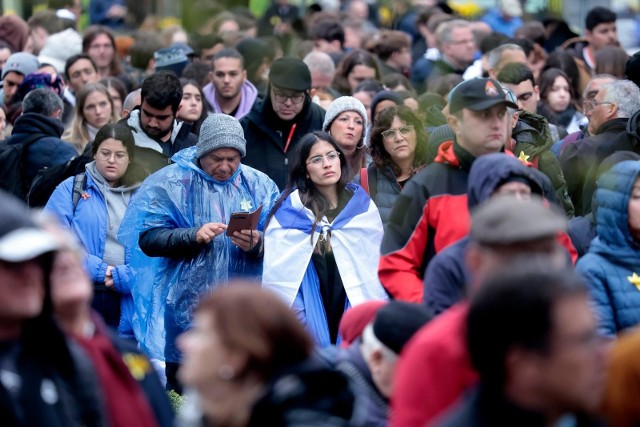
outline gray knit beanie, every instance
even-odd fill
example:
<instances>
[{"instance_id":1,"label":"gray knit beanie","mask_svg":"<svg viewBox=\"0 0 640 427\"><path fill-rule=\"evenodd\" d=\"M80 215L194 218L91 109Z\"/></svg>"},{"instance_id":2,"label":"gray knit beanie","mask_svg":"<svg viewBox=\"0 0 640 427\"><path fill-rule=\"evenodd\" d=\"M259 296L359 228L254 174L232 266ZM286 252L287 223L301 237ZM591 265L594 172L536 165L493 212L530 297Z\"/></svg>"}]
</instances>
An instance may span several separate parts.
<instances>
[{"instance_id":1,"label":"gray knit beanie","mask_svg":"<svg viewBox=\"0 0 640 427\"><path fill-rule=\"evenodd\" d=\"M361 101L356 98L349 96L343 96L334 100L329 106L326 112L322 129L326 132L328 131L332 123L338 115L346 111L353 111L358 113L363 118L363 128L367 129L367 115L366 110Z\"/></svg>"},{"instance_id":2,"label":"gray knit beanie","mask_svg":"<svg viewBox=\"0 0 640 427\"><path fill-rule=\"evenodd\" d=\"M221 148L233 148L240 152L241 157L246 156L246 141L244 137L244 132L242 127L237 119L225 114L215 113L209 115L201 125L199 138L196 147L197 147L196 156L199 159L212 151Z\"/></svg>"}]
</instances>

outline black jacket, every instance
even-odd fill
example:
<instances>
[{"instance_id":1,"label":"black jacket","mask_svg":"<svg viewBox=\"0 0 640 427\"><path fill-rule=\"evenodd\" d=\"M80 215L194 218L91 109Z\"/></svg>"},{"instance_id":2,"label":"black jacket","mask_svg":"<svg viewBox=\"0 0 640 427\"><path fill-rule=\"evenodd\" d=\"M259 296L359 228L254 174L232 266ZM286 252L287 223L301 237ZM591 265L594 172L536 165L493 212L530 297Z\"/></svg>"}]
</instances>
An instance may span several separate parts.
<instances>
[{"instance_id":1,"label":"black jacket","mask_svg":"<svg viewBox=\"0 0 640 427\"><path fill-rule=\"evenodd\" d=\"M586 178L583 187L582 197L583 209L584 214L591 212L592 205L591 201L596 189L596 183L597 179L602 172L599 168L603 161L616 152L625 151L630 151L640 155L640 146L638 143L637 131L635 131L636 126L636 120L630 118L626 123L626 131L621 131L609 138L603 140L596 148L593 163L586 173ZM628 132L630 128L633 132ZM616 119L619 120L628 120L626 119Z\"/></svg>"},{"instance_id":2,"label":"black jacket","mask_svg":"<svg viewBox=\"0 0 640 427\"><path fill-rule=\"evenodd\" d=\"M287 185L289 166L289 158L300 138L310 132L322 129L325 113L323 109L311 101L307 95L302 111L293 120L286 122L279 120L273 109L269 95L262 100L257 100L249 114L239 121L244 129L245 138L247 142L246 155L241 162L265 173L277 184L281 191ZM285 147L290 134L291 140L286 153ZM295 124L295 129L291 132Z\"/></svg>"},{"instance_id":3,"label":"black jacket","mask_svg":"<svg viewBox=\"0 0 640 427\"><path fill-rule=\"evenodd\" d=\"M600 145L616 137L621 133L626 132L626 126L628 119L622 118L608 121L601 126L597 131L596 135L591 137L580 140L568 145L559 158L562 169L567 183L569 194L573 202L576 215L582 215L590 210L591 198L584 199L583 192L587 174L590 169L594 164L597 169L596 151Z\"/></svg>"},{"instance_id":4,"label":"black jacket","mask_svg":"<svg viewBox=\"0 0 640 427\"><path fill-rule=\"evenodd\" d=\"M298 426L321 427L346 427L365 426L363 408L348 380L343 374L335 370L324 368L316 361L310 360L296 365L277 375L268 383L262 396L258 398L252 409L248 427L291 427Z\"/></svg>"},{"instance_id":5,"label":"black jacket","mask_svg":"<svg viewBox=\"0 0 640 427\"><path fill-rule=\"evenodd\" d=\"M482 427L505 426L532 427L543 427L547 425L547 419L543 414L521 408L502 396L488 391L480 385L476 390L467 397L464 402L449 412L450 415L433 425L440 427ZM603 425L581 414L575 414L575 427L600 426Z\"/></svg>"},{"instance_id":6,"label":"black jacket","mask_svg":"<svg viewBox=\"0 0 640 427\"><path fill-rule=\"evenodd\" d=\"M60 139L64 129L61 121L57 119L52 118L36 113L25 113L16 120L11 136L5 141L9 145L18 144L22 143L33 135L40 135L39 139L29 145L25 153L24 174L24 179L25 185L29 188L34 178L37 174L42 169L60 164L64 164L77 154L72 145Z\"/></svg>"},{"instance_id":7,"label":"black jacket","mask_svg":"<svg viewBox=\"0 0 640 427\"><path fill-rule=\"evenodd\" d=\"M4 380L0 382L0 425L7 427L39 426L46 427L76 427L85 426L102 427L107 425L98 380L92 363L83 351L75 344L68 342L46 310L39 317L27 322L20 340L14 343L1 342L0 347L0 366L2 366ZM13 378L17 387L10 387L5 378Z\"/></svg>"}]
</instances>

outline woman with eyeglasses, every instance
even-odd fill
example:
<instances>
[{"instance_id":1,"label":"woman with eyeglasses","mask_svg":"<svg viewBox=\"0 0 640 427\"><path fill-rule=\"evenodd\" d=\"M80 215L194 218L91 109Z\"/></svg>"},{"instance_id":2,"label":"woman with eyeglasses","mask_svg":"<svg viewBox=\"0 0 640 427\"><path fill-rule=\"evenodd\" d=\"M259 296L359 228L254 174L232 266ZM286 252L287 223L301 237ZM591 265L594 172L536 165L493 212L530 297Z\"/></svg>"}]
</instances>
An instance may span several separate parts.
<instances>
[{"instance_id":1,"label":"woman with eyeglasses","mask_svg":"<svg viewBox=\"0 0 640 427\"><path fill-rule=\"evenodd\" d=\"M330 135L324 132L314 132L303 136L292 156L288 185L271 212L265 234L263 285L277 292L295 312L321 347L339 343L338 327L345 310L366 301L388 299L379 281L377 274L380 245L383 233L381 220L376 206L362 188L347 181L347 163L340 147Z\"/></svg>"},{"instance_id":2,"label":"woman with eyeglasses","mask_svg":"<svg viewBox=\"0 0 640 427\"><path fill-rule=\"evenodd\" d=\"M369 193L379 210L383 224L387 222L391 209L406 182L422 168L426 165L427 145L427 135L420 119L409 107L402 105L385 108L379 115L376 126L372 132L370 143L370 153L373 161L366 171ZM361 175L361 185L363 180Z\"/></svg>"},{"instance_id":3,"label":"woman with eyeglasses","mask_svg":"<svg viewBox=\"0 0 640 427\"><path fill-rule=\"evenodd\" d=\"M94 160L86 165L85 173L67 179L58 186L45 206L44 211L52 214L59 219L63 227L71 229L77 236L86 250L84 264L94 283L94 293L93 306L102 316L108 325L118 329L118 333L122 336L133 338L133 332L130 321L133 310L133 302L130 292L131 271L127 263L124 246L116 239L120 224L130 200L141 183L141 175L137 167L131 164L135 151L134 139L130 128L123 124L107 124L97 132L92 148Z\"/></svg>"},{"instance_id":4,"label":"woman with eyeglasses","mask_svg":"<svg viewBox=\"0 0 640 427\"><path fill-rule=\"evenodd\" d=\"M329 106L326 112L322 130L329 133L342 150L348 165L347 181L351 181L357 175L361 168L366 167L367 163L365 136L367 125L367 113L365 108L361 101L351 96L344 96L336 99Z\"/></svg>"}]
</instances>

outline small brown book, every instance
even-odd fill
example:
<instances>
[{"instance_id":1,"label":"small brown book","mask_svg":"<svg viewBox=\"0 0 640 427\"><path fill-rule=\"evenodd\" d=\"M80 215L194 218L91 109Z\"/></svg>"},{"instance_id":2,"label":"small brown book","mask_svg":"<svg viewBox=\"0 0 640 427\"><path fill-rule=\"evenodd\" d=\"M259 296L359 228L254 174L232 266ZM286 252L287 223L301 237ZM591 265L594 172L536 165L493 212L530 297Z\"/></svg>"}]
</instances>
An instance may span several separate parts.
<instances>
[{"instance_id":1,"label":"small brown book","mask_svg":"<svg viewBox=\"0 0 640 427\"><path fill-rule=\"evenodd\" d=\"M244 230L256 230L259 220L262 209L262 205L260 205L255 211L251 212L237 212L232 214L226 232L226 236L233 236L233 232Z\"/></svg>"}]
</instances>

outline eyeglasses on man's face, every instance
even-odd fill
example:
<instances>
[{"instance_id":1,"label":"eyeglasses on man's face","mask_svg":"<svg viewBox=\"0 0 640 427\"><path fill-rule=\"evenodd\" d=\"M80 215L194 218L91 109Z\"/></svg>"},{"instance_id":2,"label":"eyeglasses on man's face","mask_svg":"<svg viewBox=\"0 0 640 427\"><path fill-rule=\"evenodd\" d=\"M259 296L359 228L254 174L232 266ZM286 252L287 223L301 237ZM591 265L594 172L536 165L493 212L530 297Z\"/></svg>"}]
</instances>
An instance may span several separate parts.
<instances>
[{"instance_id":1,"label":"eyeglasses on man's face","mask_svg":"<svg viewBox=\"0 0 640 427\"><path fill-rule=\"evenodd\" d=\"M590 100L588 104L591 110L595 109L597 106L602 105L611 105L615 103L604 101L598 101L594 98Z\"/></svg>"},{"instance_id":2,"label":"eyeglasses on man's face","mask_svg":"<svg viewBox=\"0 0 640 427\"><path fill-rule=\"evenodd\" d=\"M286 93L273 89L272 90L276 103L283 104L290 100L294 104L298 104L302 103L305 97L305 93L303 92Z\"/></svg>"}]
</instances>

